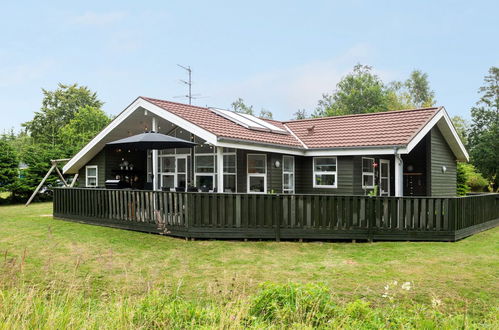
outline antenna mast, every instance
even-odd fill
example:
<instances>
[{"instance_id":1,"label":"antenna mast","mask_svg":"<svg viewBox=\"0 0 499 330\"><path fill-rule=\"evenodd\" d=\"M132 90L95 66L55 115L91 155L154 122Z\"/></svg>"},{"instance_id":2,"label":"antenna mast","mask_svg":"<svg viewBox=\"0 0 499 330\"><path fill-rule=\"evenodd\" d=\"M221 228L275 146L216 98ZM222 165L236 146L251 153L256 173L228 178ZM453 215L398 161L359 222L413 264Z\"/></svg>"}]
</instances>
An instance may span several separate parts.
<instances>
[{"instance_id":1,"label":"antenna mast","mask_svg":"<svg viewBox=\"0 0 499 330\"><path fill-rule=\"evenodd\" d=\"M182 80L180 80L180 81L188 86L188 95L184 96L187 97L189 101L189 105L191 105L193 96L192 95L192 82L191 78L192 74L192 70L190 66L188 66L186 67L179 64L176 64L180 67L188 72L188 81Z\"/></svg>"}]
</instances>

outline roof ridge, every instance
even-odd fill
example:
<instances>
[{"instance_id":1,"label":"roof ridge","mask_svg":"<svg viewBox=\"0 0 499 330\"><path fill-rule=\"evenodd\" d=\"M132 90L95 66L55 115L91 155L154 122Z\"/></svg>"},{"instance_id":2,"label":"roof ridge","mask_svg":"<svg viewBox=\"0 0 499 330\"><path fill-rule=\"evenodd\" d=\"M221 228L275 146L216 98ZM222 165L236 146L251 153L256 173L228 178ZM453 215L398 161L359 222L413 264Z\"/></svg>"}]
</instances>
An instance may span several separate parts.
<instances>
[{"instance_id":1,"label":"roof ridge","mask_svg":"<svg viewBox=\"0 0 499 330\"><path fill-rule=\"evenodd\" d=\"M163 102L180 105L191 107L199 108L204 109L208 109L208 107L205 107L188 104L177 102L166 100L149 97L144 96L140 96L138 97L146 100L150 100Z\"/></svg>"},{"instance_id":2,"label":"roof ridge","mask_svg":"<svg viewBox=\"0 0 499 330\"><path fill-rule=\"evenodd\" d=\"M323 117L311 118L300 119L292 120L282 121L282 123L292 123L309 121L322 120L337 118L353 117L378 115L395 113L404 112L418 111L431 110L438 110L444 107L442 106L437 106L435 107L418 108L412 109L390 110L388 111L368 113L357 114L353 114L334 116Z\"/></svg>"}]
</instances>

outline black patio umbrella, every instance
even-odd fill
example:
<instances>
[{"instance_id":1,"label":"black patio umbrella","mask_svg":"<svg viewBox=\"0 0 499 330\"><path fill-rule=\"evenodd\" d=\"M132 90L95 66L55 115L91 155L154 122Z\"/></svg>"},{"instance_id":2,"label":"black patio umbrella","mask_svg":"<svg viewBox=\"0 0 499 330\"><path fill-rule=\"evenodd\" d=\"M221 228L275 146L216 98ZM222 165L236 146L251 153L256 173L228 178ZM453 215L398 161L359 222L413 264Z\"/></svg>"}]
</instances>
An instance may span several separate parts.
<instances>
[{"instance_id":1,"label":"black patio umbrella","mask_svg":"<svg viewBox=\"0 0 499 330\"><path fill-rule=\"evenodd\" d=\"M133 148L141 150L145 150L152 149L159 150L173 148L192 148L197 144L192 142L159 133L153 132L146 132L140 134L107 143L106 145L123 148Z\"/></svg>"}]
</instances>

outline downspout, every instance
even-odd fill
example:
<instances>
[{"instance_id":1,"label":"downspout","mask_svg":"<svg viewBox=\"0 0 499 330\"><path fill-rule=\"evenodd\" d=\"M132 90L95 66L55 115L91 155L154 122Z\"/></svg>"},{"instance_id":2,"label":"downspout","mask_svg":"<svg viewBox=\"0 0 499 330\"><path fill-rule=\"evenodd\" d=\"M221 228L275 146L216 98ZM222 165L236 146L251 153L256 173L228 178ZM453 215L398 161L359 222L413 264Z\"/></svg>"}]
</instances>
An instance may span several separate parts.
<instances>
[{"instance_id":1,"label":"downspout","mask_svg":"<svg viewBox=\"0 0 499 330\"><path fill-rule=\"evenodd\" d=\"M395 147L394 149L395 163L395 196L398 197L402 197L403 195L403 161L401 156L398 151L400 147Z\"/></svg>"}]
</instances>

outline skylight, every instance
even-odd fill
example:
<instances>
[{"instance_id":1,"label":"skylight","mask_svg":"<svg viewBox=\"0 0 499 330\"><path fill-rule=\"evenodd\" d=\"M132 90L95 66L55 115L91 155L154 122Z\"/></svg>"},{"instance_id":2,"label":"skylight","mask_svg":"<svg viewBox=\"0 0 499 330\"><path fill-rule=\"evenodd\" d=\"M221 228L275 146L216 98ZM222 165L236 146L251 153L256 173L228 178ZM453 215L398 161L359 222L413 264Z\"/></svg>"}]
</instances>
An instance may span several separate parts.
<instances>
[{"instance_id":1,"label":"skylight","mask_svg":"<svg viewBox=\"0 0 499 330\"><path fill-rule=\"evenodd\" d=\"M288 134L286 131L261 119L251 115L238 113L232 111L221 109L214 108L210 108L210 110L219 115L239 125L249 129L269 132L281 134Z\"/></svg>"}]
</instances>

